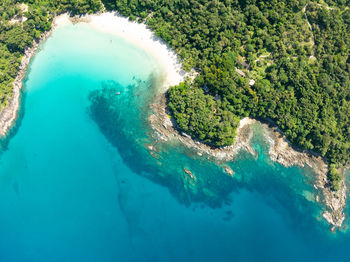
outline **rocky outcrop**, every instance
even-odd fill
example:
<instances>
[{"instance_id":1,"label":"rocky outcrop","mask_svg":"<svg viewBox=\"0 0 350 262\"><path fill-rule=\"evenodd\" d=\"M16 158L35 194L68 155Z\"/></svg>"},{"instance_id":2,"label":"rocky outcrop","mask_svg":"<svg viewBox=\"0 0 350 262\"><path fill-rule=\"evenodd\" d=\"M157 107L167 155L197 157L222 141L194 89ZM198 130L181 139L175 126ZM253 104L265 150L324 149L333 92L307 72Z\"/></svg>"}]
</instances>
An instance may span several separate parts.
<instances>
[{"instance_id":1,"label":"rocky outcrop","mask_svg":"<svg viewBox=\"0 0 350 262\"><path fill-rule=\"evenodd\" d=\"M271 128L264 124L263 125L265 134L270 144L269 154L271 159L287 167L294 166L298 166L302 167L309 166L316 173L314 187L319 193L318 199L323 199L326 209L323 213L323 216L329 224L333 226L333 229L341 227L345 219L344 209L346 204L346 186L344 180L345 170L342 170L343 175L343 179L340 184L340 189L336 192L332 191L328 185L328 181L327 177L328 167L325 160L322 157L310 152L303 152L296 150L291 147L283 134L275 127Z\"/></svg>"},{"instance_id":2,"label":"rocky outcrop","mask_svg":"<svg viewBox=\"0 0 350 262\"><path fill-rule=\"evenodd\" d=\"M234 172L230 167L226 166L223 167L223 168L225 172L229 175L233 177L234 173Z\"/></svg>"},{"instance_id":3,"label":"rocky outcrop","mask_svg":"<svg viewBox=\"0 0 350 262\"><path fill-rule=\"evenodd\" d=\"M269 155L272 160L281 164L286 167L297 166L304 167L309 166L316 173L314 187L317 191L316 199L324 204L325 208L323 216L334 230L341 227L345 219L344 209L346 202L346 186L343 179L341 183L341 189L337 192L333 192L328 185L327 178L328 167L325 161L322 157L312 153L299 151L291 147L282 132L276 127L272 127L265 123L262 123L254 119L248 118L242 119L237 130L237 134L234 145L222 148L212 148L194 139L178 130L176 124L171 118L166 108L166 100L164 95L161 95L151 107L154 113L149 116L149 121L159 139L166 141L173 139L180 141L186 146L196 150L198 155L203 156L211 157L220 162L234 159L237 154L240 150L244 150L256 157L256 153L252 147L251 142L253 135L253 125L257 126L263 132L266 139L270 144ZM233 176L234 172L225 165L223 170L229 175Z\"/></svg>"},{"instance_id":4,"label":"rocky outcrop","mask_svg":"<svg viewBox=\"0 0 350 262\"><path fill-rule=\"evenodd\" d=\"M149 116L149 121L152 127L156 132L156 133L160 140L166 141L174 138L181 142L188 147L197 150L201 155L205 155L209 157L213 157L217 160L221 161L225 161L234 159L238 152L243 149L255 156L256 154L250 143L253 136L252 128L252 124L255 120L248 118L242 119L237 130L237 134L234 145L221 148L213 148L201 142L201 141L192 139L189 135L180 131L175 123L170 116L170 115L166 108L166 100L165 95L161 95L151 107L154 113Z\"/></svg>"}]
</instances>

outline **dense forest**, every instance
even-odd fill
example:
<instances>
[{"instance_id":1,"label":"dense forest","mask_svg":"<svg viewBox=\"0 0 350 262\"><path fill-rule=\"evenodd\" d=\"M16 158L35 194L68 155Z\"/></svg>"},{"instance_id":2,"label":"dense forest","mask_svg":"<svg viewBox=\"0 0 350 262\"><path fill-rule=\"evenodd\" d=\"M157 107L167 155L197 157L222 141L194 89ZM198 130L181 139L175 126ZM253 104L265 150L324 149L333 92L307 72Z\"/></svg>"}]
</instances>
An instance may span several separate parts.
<instances>
[{"instance_id":1,"label":"dense forest","mask_svg":"<svg viewBox=\"0 0 350 262\"><path fill-rule=\"evenodd\" d=\"M146 23L177 52L183 61L186 70L193 68L200 73L193 83L187 82L171 88L168 93L168 104L173 116L181 129L193 136L212 146L224 146L233 144L239 120L247 116L259 119L274 121L293 145L301 149L314 151L325 157L331 166L329 174L330 185L335 191L341 178L335 169L348 163L350 152L350 0L321 0L317 1L301 0L165 0L101 0L107 10L115 10L133 20ZM49 29L54 14L70 11L73 15L97 11L101 8L99 0L28 0L21 2L13 0L4 0L0 5L0 108L5 105L8 98L11 94L12 83L25 48L43 32ZM27 21L16 22L22 15ZM23 10L22 2L28 6L28 10Z\"/></svg>"}]
</instances>

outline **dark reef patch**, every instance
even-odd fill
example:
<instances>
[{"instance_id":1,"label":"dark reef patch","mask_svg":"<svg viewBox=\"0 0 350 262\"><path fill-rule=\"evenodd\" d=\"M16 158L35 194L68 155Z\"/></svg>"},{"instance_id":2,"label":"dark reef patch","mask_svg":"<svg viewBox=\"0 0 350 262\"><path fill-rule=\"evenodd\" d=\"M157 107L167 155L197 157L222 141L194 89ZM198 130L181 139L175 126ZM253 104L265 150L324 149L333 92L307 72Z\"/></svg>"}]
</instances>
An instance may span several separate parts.
<instances>
[{"instance_id":1,"label":"dark reef patch","mask_svg":"<svg viewBox=\"0 0 350 262\"><path fill-rule=\"evenodd\" d=\"M268 145L262 136L257 133L253 139L254 148L258 153L258 159L243 151L233 161L226 164L236 172L233 178L225 173L221 166L207 159L196 154L175 141L162 142L157 139L147 120L151 111L149 104L155 96L153 92L155 81L151 78L147 81L135 80L135 85L123 86L116 82L110 81L102 83L101 87L91 92L89 96L90 104L88 112L108 141L117 149L125 164L135 173L166 187L179 202L187 206L195 207L197 203L204 203L206 207L215 208L233 205L232 193L238 193L246 190L257 193L290 224L301 231L309 231L310 238L320 233L325 223L315 223L315 218L319 219L320 208L318 204L309 200L303 195L303 191L313 193L313 189L309 180L313 177L306 174L311 171L298 168L286 168L279 164L271 161L267 155ZM229 213L223 213L224 219L228 221L237 217ZM146 145L152 145L152 150Z\"/></svg>"}]
</instances>

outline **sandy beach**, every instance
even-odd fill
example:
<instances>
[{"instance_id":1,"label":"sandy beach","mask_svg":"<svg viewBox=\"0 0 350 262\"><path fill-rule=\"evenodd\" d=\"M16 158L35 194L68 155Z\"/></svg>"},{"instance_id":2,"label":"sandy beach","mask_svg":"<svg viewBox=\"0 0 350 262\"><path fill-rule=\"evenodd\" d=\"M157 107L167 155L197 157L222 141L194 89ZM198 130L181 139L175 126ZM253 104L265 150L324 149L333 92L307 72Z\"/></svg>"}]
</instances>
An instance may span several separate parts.
<instances>
[{"instance_id":1,"label":"sandy beach","mask_svg":"<svg viewBox=\"0 0 350 262\"><path fill-rule=\"evenodd\" d=\"M163 78L164 82L162 86L165 92L170 86L176 85L185 80L186 72L182 68L180 61L176 53L161 39L143 23L133 22L124 17L121 16L117 13L111 12L107 12L96 15L89 15L82 18L81 20L87 23L98 30L112 34L113 34L123 39L144 50L155 58L161 68L164 75Z\"/></svg>"}]
</instances>

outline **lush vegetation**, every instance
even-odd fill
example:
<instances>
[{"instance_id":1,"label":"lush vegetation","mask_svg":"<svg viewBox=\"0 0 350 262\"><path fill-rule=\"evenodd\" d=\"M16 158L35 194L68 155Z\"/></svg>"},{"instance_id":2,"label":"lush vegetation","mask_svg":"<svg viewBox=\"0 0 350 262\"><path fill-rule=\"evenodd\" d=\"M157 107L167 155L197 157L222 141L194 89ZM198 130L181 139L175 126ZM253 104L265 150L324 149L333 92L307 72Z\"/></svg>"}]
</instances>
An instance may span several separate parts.
<instances>
[{"instance_id":1,"label":"lush vegetation","mask_svg":"<svg viewBox=\"0 0 350 262\"><path fill-rule=\"evenodd\" d=\"M235 116L232 112L223 110L219 101L218 103L209 95L204 94L203 90L199 88L194 88L187 83L182 83L176 88L170 89L169 94L172 99L169 102L169 107L176 116L177 122L180 128L186 132L189 133L207 143L222 146L229 144L233 144L233 140L236 132L236 127L239 122L239 118Z\"/></svg>"},{"instance_id":2,"label":"lush vegetation","mask_svg":"<svg viewBox=\"0 0 350 262\"><path fill-rule=\"evenodd\" d=\"M350 146L350 0L325 0L321 1L297 0L166 0L101 0L107 9L116 10L133 20L144 21L180 55L186 69L194 68L200 73L193 83L186 82L169 90L168 97L169 107L180 128L192 136L214 146L225 146L233 143L239 119L247 116L263 119L272 119L285 134L292 144L302 149L314 151L325 157L331 165L329 176L332 188L336 189L339 182L339 174L335 175L335 169L349 162ZM24 0L30 9L24 12L17 0L3 0L0 4L0 111L11 95L12 83L16 75L24 49L49 28L54 14L69 11L74 14L94 12L100 9L100 0ZM15 18L26 16L26 21L14 22Z\"/></svg>"},{"instance_id":3,"label":"lush vegetation","mask_svg":"<svg viewBox=\"0 0 350 262\"><path fill-rule=\"evenodd\" d=\"M337 191L340 189L341 176L337 170L335 164L330 164L328 174L328 179L330 182L330 186L332 190Z\"/></svg>"},{"instance_id":4,"label":"lush vegetation","mask_svg":"<svg viewBox=\"0 0 350 262\"><path fill-rule=\"evenodd\" d=\"M350 21L350 0L319 1L297 0L211 0L170 0L166 1L154 0L139 1L135 0L104 0L105 6L110 9L116 9L124 15L144 21L161 37L175 49L184 61L185 68L194 67L200 74L192 85L184 84L171 88L168 95L170 109L181 129L211 145L220 146L232 144L239 118L247 116L263 119L272 119L285 134L292 144L299 148L316 152L325 157L332 166L329 176L333 190L338 188L339 174L335 175L335 166L339 167L349 162L350 150Z\"/></svg>"}]
</instances>

